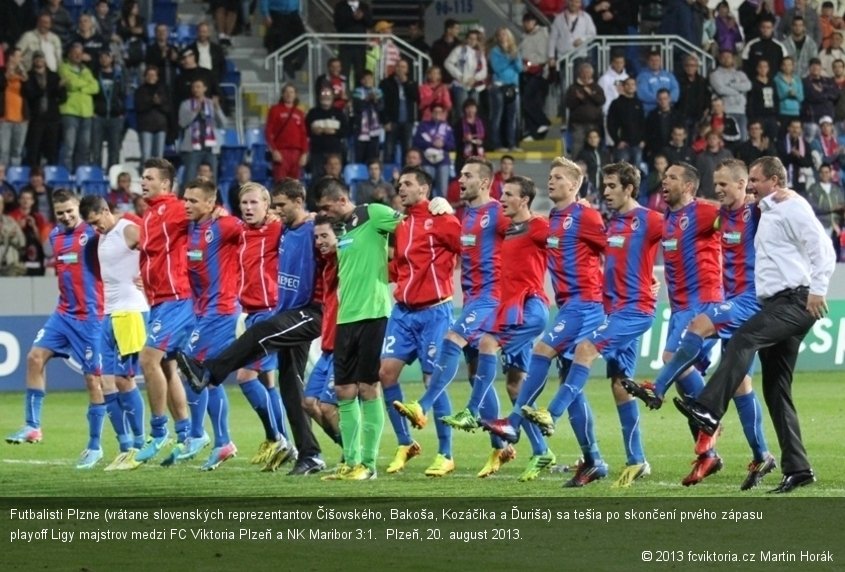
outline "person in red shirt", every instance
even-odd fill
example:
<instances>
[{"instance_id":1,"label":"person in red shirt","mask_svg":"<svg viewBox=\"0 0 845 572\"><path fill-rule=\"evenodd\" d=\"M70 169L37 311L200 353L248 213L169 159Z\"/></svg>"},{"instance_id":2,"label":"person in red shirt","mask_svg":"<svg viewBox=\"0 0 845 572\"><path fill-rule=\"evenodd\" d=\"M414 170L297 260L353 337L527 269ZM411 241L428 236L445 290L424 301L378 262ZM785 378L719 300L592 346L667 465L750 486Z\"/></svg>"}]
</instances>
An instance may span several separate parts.
<instances>
[{"instance_id":1,"label":"person in red shirt","mask_svg":"<svg viewBox=\"0 0 845 572\"><path fill-rule=\"evenodd\" d=\"M306 129L305 114L297 107L298 103L296 89L293 85L288 84L283 87L281 101L269 109L265 130L265 136L268 148L272 155L272 172L274 181L279 181L287 177L295 179L300 179L301 170L307 162L308 139Z\"/></svg>"},{"instance_id":2,"label":"person in red shirt","mask_svg":"<svg viewBox=\"0 0 845 572\"><path fill-rule=\"evenodd\" d=\"M457 256L461 251L460 235L461 229L459 220L452 215L435 216L429 212L429 197L433 179L420 167L405 167L401 172L398 185L398 196L407 216L395 229L394 257L390 264L391 279L396 283L395 295L396 303L389 318L381 357L380 378L387 403L405 400L398 380L405 365L419 359L425 384L431 376L440 342L446 335L452 316L453 275ZM452 413L447 393L443 392L435 400L433 406L439 445L438 455L424 473L429 476L444 476L454 470L451 448L451 429L440 421L440 417ZM388 414L399 444L395 457L387 469L388 474L402 470L408 460L420 454L420 445L411 438L407 420L393 408L388 408Z\"/></svg>"},{"instance_id":3,"label":"person in red shirt","mask_svg":"<svg viewBox=\"0 0 845 572\"><path fill-rule=\"evenodd\" d=\"M496 200L500 200L502 195L505 181L514 176L514 166L515 160L513 156L509 155L503 155L500 160L500 169L494 175L490 196Z\"/></svg>"}]
</instances>

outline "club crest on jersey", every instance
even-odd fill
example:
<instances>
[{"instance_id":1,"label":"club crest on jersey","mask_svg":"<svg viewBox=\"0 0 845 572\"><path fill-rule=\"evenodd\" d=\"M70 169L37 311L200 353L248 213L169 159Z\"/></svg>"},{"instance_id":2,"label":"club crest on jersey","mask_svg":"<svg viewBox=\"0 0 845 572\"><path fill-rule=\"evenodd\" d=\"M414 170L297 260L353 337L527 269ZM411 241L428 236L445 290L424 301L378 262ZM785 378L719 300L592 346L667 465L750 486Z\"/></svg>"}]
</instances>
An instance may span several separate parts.
<instances>
[{"instance_id":1,"label":"club crest on jersey","mask_svg":"<svg viewBox=\"0 0 845 572\"><path fill-rule=\"evenodd\" d=\"M162 205L157 209L157 213L160 217L161 216L164 214L165 210L165 205Z\"/></svg>"},{"instance_id":2,"label":"club crest on jersey","mask_svg":"<svg viewBox=\"0 0 845 572\"><path fill-rule=\"evenodd\" d=\"M204 234L204 238L206 242L207 243L211 243L214 239L214 234L212 230L211 229L207 229Z\"/></svg>"},{"instance_id":3,"label":"club crest on jersey","mask_svg":"<svg viewBox=\"0 0 845 572\"><path fill-rule=\"evenodd\" d=\"M433 227L433 220L431 219L427 219L424 223L424 229L427 231L431 230Z\"/></svg>"},{"instance_id":4,"label":"club crest on jersey","mask_svg":"<svg viewBox=\"0 0 845 572\"><path fill-rule=\"evenodd\" d=\"M351 218L350 226L354 228L358 225L359 220L357 215L353 215L352 220Z\"/></svg>"},{"instance_id":5,"label":"club crest on jersey","mask_svg":"<svg viewBox=\"0 0 845 572\"><path fill-rule=\"evenodd\" d=\"M747 208L743 211L743 212L741 217L743 222L747 222L750 220L751 216L751 209Z\"/></svg>"},{"instance_id":6,"label":"club crest on jersey","mask_svg":"<svg viewBox=\"0 0 845 572\"><path fill-rule=\"evenodd\" d=\"M632 231L636 231L639 229L640 223L640 219L635 217L631 222L631 227Z\"/></svg>"},{"instance_id":7,"label":"club crest on jersey","mask_svg":"<svg viewBox=\"0 0 845 572\"><path fill-rule=\"evenodd\" d=\"M685 215L683 216L682 216L679 222L679 226L681 230L685 230L688 228L689 224L689 218Z\"/></svg>"},{"instance_id":8,"label":"club crest on jersey","mask_svg":"<svg viewBox=\"0 0 845 572\"><path fill-rule=\"evenodd\" d=\"M562 225L563 229L567 230L572 227L573 222L573 218L569 215L567 215L564 220Z\"/></svg>"},{"instance_id":9,"label":"club crest on jersey","mask_svg":"<svg viewBox=\"0 0 845 572\"><path fill-rule=\"evenodd\" d=\"M490 219L489 214L484 214L480 220L480 224L481 228L487 228L489 225Z\"/></svg>"},{"instance_id":10,"label":"club crest on jersey","mask_svg":"<svg viewBox=\"0 0 845 572\"><path fill-rule=\"evenodd\" d=\"M78 241L79 245L83 247L87 244L88 240L88 235L83 233L79 237Z\"/></svg>"}]
</instances>

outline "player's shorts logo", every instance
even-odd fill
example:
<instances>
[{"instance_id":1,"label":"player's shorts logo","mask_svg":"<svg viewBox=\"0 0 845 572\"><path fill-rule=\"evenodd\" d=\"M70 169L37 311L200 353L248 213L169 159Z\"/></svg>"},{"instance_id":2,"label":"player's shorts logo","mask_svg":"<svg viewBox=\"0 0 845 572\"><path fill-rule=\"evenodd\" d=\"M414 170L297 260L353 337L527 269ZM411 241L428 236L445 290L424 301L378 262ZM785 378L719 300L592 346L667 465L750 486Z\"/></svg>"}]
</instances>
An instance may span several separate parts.
<instances>
[{"instance_id":1,"label":"player's shorts logo","mask_svg":"<svg viewBox=\"0 0 845 572\"><path fill-rule=\"evenodd\" d=\"M427 354L428 357L432 359L436 356L437 351L437 347L436 343L430 343L428 347Z\"/></svg>"},{"instance_id":2,"label":"player's shorts logo","mask_svg":"<svg viewBox=\"0 0 845 572\"><path fill-rule=\"evenodd\" d=\"M682 216L679 222L679 226L681 230L685 230L688 228L689 224L689 218L685 215L683 216Z\"/></svg>"},{"instance_id":3,"label":"player's shorts logo","mask_svg":"<svg viewBox=\"0 0 845 572\"><path fill-rule=\"evenodd\" d=\"M480 224L481 228L487 228L489 224L490 220L489 214L484 214L480 220Z\"/></svg>"},{"instance_id":4,"label":"player's shorts logo","mask_svg":"<svg viewBox=\"0 0 845 572\"><path fill-rule=\"evenodd\" d=\"M189 345L192 349L193 348L195 347L200 338L200 334L199 330L194 330L190 336Z\"/></svg>"},{"instance_id":5,"label":"player's shorts logo","mask_svg":"<svg viewBox=\"0 0 845 572\"><path fill-rule=\"evenodd\" d=\"M471 313L467 315L466 319L464 320L466 324L470 324L474 322L476 319L476 314L475 312L471 312Z\"/></svg>"},{"instance_id":6,"label":"player's shorts logo","mask_svg":"<svg viewBox=\"0 0 845 572\"><path fill-rule=\"evenodd\" d=\"M567 230L570 229L573 223L573 218L569 215L567 215L564 220L562 225L563 229Z\"/></svg>"},{"instance_id":7,"label":"player's shorts logo","mask_svg":"<svg viewBox=\"0 0 845 572\"><path fill-rule=\"evenodd\" d=\"M427 219L424 223L424 229L427 231L431 230L433 227L433 220L431 219Z\"/></svg>"},{"instance_id":8,"label":"player's shorts logo","mask_svg":"<svg viewBox=\"0 0 845 572\"><path fill-rule=\"evenodd\" d=\"M631 227L632 231L636 231L638 230L640 225L640 221L639 218L634 218L631 223Z\"/></svg>"},{"instance_id":9,"label":"player's shorts logo","mask_svg":"<svg viewBox=\"0 0 845 572\"><path fill-rule=\"evenodd\" d=\"M214 238L214 234L212 230L211 229L207 229L204 234L204 238L207 244L212 242Z\"/></svg>"},{"instance_id":10,"label":"player's shorts logo","mask_svg":"<svg viewBox=\"0 0 845 572\"><path fill-rule=\"evenodd\" d=\"M161 331L162 325L161 321L160 320L156 320L152 323L151 327L151 331L153 334L157 334Z\"/></svg>"},{"instance_id":11,"label":"player's shorts logo","mask_svg":"<svg viewBox=\"0 0 845 572\"><path fill-rule=\"evenodd\" d=\"M565 328L565 321L561 321L554 326L553 330L555 333L559 333L563 331Z\"/></svg>"},{"instance_id":12,"label":"player's shorts logo","mask_svg":"<svg viewBox=\"0 0 845 572\"><path fill-rule=\"evenodd\" d=\"M93 350L89 345L85 350L84 354L84 358L86 362L91 362L94 356Z\"/></svg>"},{"instance_id":13,"label":"player's shorts logo","mask_svg":"<svg viewBox=\"0 0 845 572\"><path fill-rule=\"evenodd\" d=\"M732 307L732 303L722 303L719 308L723 311L729 311Z\"/></svg>"},{"instance_id":14,"label":"player's shorts logo","mask_svg":"<svg viewBox=\"0 0 845 572\"><path fill-rule=\"evenodd\" d=\"M45 333L45 331L42 327L37 333L35 337L34 342L35 343L39 342L43 337Z\"/></svg>"},{"instance_id":15,"label":"player's shorts logo","mask_svg":"<svg viewBox=\"0 0 845 572\"><path fill-rule=\"evenodd\" d=\"M87 244L88 240L88 235L86 234L81 234L79 237L78 241L79 245L83 247Z\"/></svg>"},{"instance_id":16,"label":"player's shorts logo","mask_svg":"<svg viewBox=\"0 0 845 572\"><path fill-rule=\"evenodd\" d=\"M743 222L747 222L750 220L751 216L751 210L750 208L746 208L743 212L741 217Z\"/></svg>"}]
</instances>

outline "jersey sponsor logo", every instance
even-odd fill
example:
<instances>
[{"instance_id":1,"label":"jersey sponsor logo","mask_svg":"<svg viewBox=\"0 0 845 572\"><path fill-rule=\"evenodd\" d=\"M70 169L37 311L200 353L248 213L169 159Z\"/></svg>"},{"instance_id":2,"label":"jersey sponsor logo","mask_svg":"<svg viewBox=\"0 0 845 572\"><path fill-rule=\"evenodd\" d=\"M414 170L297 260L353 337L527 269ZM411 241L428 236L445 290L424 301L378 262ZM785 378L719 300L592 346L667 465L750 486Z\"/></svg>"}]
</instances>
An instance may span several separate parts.
<instances>
[{"instance_id":1,"label":"jersey sponsor logo","mask_svg":"<svg viewBox=\"0 0 845 572\"><path fill-rule=\"evenodd\" d=\"M635 217L631 222L631 228L633 231L637 231L639 229L640 225L640 219Z\"/></svg>"},{"instance_id":2,"label":"jersey sponsor logo","mask_svg":"<svg viewBox=\"0 0 845 572\"><path fill-rule=\"evenodd\" d=\"M558 248L560 244L560 241L558 237L550 236L549 238L548 236L546 243L548 248Z\"/></svg>"},{"instance_id":3,"label":"jersey sponsor logo","mask_svg":"<svg viewBox=\"0 0 845 572\"><path fill-rule=\"evenodd\" d=\"M679 222L679 226L682 231L684 231L688 228L689 224L689 219L687 215L683 215L680 220Z\"/></svg>"},{"instance_id":4,"label":"jersey sponsor logo","mask_svg":"<svg viewBox=\"0 0 845 572\"><path fill-rule=\"evenodd\" d=\"M623 248L625 241L625 236L614 235L609 237L608 238L608 246L612 248Z\"/></svg>"},{"instance_id":5,"label":"jersey sponsor logo","mask_svg":"<svg viewBox=\"0 0 845 572\"><path fill-rule=\"evenodd\" d=\"M674 239L669 239L662 241L662 244L665 251L676 251L677 249L677 239L672 238Z\"/></svg>"},{"instance_id":6,"label":"jersey sponsor logo","mask_svg":"<svg viewBox=\"0 0 845 572\"><path fill-rule=\"evenodd\" d=\"M207 229L204 234L204 238L206 243L211 243L214 239L214 234L212 230L211 229Z\"/></svg>"},{"instance_id":7,"label":"jersey sponsor logo","mask_svg":"<svg viewBox=\"0 0 845 572\"><path fill-rule=\"evenodd\" d=\"M571 215L567 215L564 219L563 223L562 224L563 229L567 230L572 227L573 222L573 218Z\"/></svg>"},{"instance_id":8,"label":"jersey sponsor logo","mask_svg":"<svg viewBox=\"0 0 845 572\"><path fill-rule=\"evenodd\" d=\"M490 222L490 215L485 213L480 220L480 224L481 228L486 228L488 227Z\"/></svg>"},{"instance_id":9,"label":"jersey sponsor logo","mask_svg":"<svg viewBox=\"0 0 845 572\"><path fill-rule=\"evenodd\" d=\"M727 244L737 244L741 243L742 233L737 231L733 231L731 232L727 232L723 234L723 241Z\"/></svg>"},{"instance_id":10,"label":"jersey sponsor logo","mask_svg":"<svg viewBox=\"0 0 845 572\"><path fill-rule=\"evenodd\" d=\"M472 247L476 245L476 235L461 235L461 245L464 247Z\"/></svg>"},{"instance_id":11,"label":"jersey sponsor logo","mask_svg":"<svg viewBox=\"0 0 845 572\"><path fill-rule=\"evenodd\" d=\"M68 264L78 264L78 254L74 252L70 253L62 254L57 257L59 261Z\"/></svg>"},{"instance_id":12,"label":"jersey sponsor logo","mask_svg":"<svg viewBox=\"0 0 845 572\"><path fill-rule=\"evenodd\" d=\"M300 277L283 273L279 273L278 278L278 286L285 290L296 291L299 289L300 281Z\"/></svg>"},{"instance_id":13,"label":"jersey sponsor logo","mask_svg":"<svg viewBox=\"0 0 845 572\"><path fill-rule=\"evenodd\" d=\"M87 244L88 240L88 235L83 233L79 237L78 241L79 245L83 247Z\"/></svg>"},{"instance_id":14,"label":"jersey sponsor logo","mask_svg":"<svg viewBox=\"0 0 845 572\"><path fill-rule=\"evenodd\" d=\"M199 262L203 260L203 251L198 249L188 250L188 257L189 261L194 262Z\"/></svg>"}]
</instances>

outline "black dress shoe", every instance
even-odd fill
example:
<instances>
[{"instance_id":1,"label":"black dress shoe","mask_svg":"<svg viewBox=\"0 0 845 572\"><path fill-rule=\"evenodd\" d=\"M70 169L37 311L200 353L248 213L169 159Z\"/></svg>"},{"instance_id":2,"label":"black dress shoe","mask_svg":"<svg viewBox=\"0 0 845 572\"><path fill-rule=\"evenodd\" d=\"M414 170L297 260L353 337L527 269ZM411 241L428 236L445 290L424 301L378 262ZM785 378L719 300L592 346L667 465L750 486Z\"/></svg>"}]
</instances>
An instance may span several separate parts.
<instances>
[{"instance_id":1,"label":"black dress shoe","mask_svg":"<svg viewBox=\"0 0 845 572\"><path fill-rule=\"evenodd\" d=\"M198 394L211 383L210 373L203 368L202 363L181 351L176 353L175 358L177 366L194 392Z\"/></svg>"},{"instance_id":2,"label":"black dress shoe","mask_svg":"<svg viewBox=\"0 0 845 572\"><path fill-rule=\"evenodd\" d=\"M673 400L676 407L683 415L687 417L694 426L710 435L714 435L719 426L719 419L695 402L688 402L676 396Z\"/></svg>"},{"instance_id":3,"label":"black dress shoe","mask_svg":"<svg viewBox=\"0 0 845 572\"><path fill-rule=\"evenodd\" d=\"M815 482L815 477L812 469L808 470L789 474L784 474L780 483L775 489L768 491L770 493L778 494L790 492L796 488L809 485Z\"/></svg>"}]
</instances>

